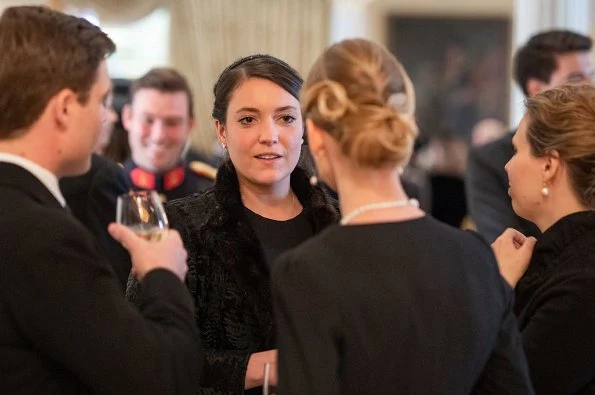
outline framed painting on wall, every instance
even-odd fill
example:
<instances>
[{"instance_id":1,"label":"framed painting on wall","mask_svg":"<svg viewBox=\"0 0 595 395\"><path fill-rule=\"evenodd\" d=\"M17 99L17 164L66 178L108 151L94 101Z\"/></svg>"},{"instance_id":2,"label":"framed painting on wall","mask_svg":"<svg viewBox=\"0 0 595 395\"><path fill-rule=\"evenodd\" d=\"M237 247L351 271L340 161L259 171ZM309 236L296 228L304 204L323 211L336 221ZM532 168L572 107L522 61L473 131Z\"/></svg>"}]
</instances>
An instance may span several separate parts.
<instances>
[{"instance_id":1,"label":"framed painting on wall","mask_svg":"<svg viewBox=\"0 0 595 395\"><path fill-rule=\"evenodd\" d=\"M510 70L510 21L506 18L459 18L432 16L399 16L388 16L388 48L403 64L410 75L416 90L417 116L422 140L427 140L434 136L447 136L470 143L473 128L479 121L490 118L507 124L508 116Z\"/></svg>"}]
</instances>

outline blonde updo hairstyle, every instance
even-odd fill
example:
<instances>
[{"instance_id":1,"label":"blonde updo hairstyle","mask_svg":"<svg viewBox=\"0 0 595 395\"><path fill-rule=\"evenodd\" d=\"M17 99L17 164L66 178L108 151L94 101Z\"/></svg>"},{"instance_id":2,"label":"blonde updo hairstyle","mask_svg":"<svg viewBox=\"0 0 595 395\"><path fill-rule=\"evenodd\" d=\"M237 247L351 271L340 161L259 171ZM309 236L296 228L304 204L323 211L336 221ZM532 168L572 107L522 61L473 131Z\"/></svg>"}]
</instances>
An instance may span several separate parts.
<instances>
[{"instance_id":1,"label":"blonde updo hairstyle","mask_svg":"<svg viewBox=\"0 0 595 395\"><path fill-rule=\"evenodd\" d=\"M387 165L405 165L409 159L418 130L413 116L415 108L415 98L413 86L404 68L391 53L382 46L365 39L353 39L340 42L329 47L314 64L303 87L301 98L304 116L333 136L339 144L342 153L356 162L360 166L377 168Z\"/></svg>"},{"instance_id":2,"label":"blonde updo hairstyle","mask_svg":"<svg viewBox=\"0 0 595 395\"><path fill-rule=\"evenodd\" d=\"M527 109L528 121L527 138L533 155L537 157L543 157L557 151L562 162L566 165L573 190L582 203L591 209L595 209L595 87L588 85L578 85L565 85L546 91L526 100L525 104Z\"/></svg>"}]
</instances>

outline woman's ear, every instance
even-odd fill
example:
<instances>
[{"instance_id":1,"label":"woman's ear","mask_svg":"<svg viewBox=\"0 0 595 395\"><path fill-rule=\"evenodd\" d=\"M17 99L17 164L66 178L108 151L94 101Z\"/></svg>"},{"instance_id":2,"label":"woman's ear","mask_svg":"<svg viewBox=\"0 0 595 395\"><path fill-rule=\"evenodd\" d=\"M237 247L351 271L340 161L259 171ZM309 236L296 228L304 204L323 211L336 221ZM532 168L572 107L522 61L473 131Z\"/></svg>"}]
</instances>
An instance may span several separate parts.
<instances>
[{"instance_id":1,"label":"woman's ear","mask_svg":"<svg viewBox=\"0 0 595 395\"><path fill-rule=\"evenodd\" d=\"M557 174L561 172L561 163L559 154L557 150L552 150L546 154L545 159L543 166L542 173L543 181L548 182L552 180Z\"/></svg>"},{"instance_id":2,"label":"woman's ear","mask_svg":"<svg viewBox=\"0 0 595 395\"><path fill-rule=\"evenodd\" d=\"M312 153L315 153L322 149L324 144L322 134L324 131L319 127L310 119L306 119L306 136L308 143L309 148Z\"/></svg>"},{"instance_id":3,"label":"woman's ear","mask_svg":"<svg viewBox=\"0 0 595 395\"><path fill-rule=\"evenodd\" d=\"M215 120L214 122L218 140L221 145L225 147L227 144L224 125L218 120Z\"/></svg>"}]
</instances>

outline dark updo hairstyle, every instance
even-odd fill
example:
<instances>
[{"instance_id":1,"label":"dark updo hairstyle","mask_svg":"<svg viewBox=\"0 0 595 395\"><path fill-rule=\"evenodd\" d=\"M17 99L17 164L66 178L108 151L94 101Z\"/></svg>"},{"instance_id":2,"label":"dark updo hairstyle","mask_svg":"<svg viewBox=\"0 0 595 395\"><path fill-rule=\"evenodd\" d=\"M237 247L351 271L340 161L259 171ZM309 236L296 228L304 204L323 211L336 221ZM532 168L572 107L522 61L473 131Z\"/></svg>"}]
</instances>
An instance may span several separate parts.
<instances>
[{"instance_id":1,"label":"dark updo hairstyle","mask_svg":"<svg viewBox=\"0 0 595 395\"><path fill-rule=\"evenodd\" d=\"M282 88L299 100L299 93L303 83L303 80L297 71L283 61L270 55L253 55L236 60L222 72L214 86L214 101L212 113L212 117L225 125L227 111L231 97L236 88L244 81L251 78L257 78L269 80Z\"/></svg>"},{"instance_id":2,"label":"dark updo hairstyle","mask_svg":"<svg viewBox=\"0 0 595 395\"><path fill-rule=\"evenodd\" d=\"M332 45L317 60L309 73L302 92L302 110L307 118L333 136L340 146L342 153L356 162L360 166L376 168L387 165L405 165L409 159L418 130L413 117L415 106L414 90L410 80L403 67L392 54L382 46L371 41L363 39L350 39Z\"/></svg>"}]
</instances>

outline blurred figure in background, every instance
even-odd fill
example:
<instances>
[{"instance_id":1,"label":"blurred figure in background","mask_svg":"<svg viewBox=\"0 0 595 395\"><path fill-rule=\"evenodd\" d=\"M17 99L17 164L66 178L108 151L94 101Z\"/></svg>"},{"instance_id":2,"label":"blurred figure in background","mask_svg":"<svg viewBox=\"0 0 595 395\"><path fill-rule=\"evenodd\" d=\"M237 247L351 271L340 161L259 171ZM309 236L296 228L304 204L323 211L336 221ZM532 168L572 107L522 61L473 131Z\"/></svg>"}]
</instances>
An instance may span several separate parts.
<instances>
[{"instance_id":1,"label":"blurred figure in background","mask_svg":"<svg viewBox=\"0 0 595 395\"><path fill-rule=\"evenodd\" d=\"M469 154L466 183L466 193L471 216L481 234L491 243L507 228L512 227L529 236L537 236L541 233L533 224L515 215L507 192L508 186L508 179L503 167L514 154L512 143L513 134L509 134L498 140L472 149ZM552 30L539 33L529 39L527 43L517 51L514 61L514 78L526 97L532 97L540 92L565 83L590 82L594 72L590 57L592 42L589 37L565 30Z\"/></svg>"},{"instance_id":2,"label":"blurred figure in background","mask_svg":"<svg viewBox=\"0 0 595 395\"><path fill-rule=\"evenodd\" d=\"M486 118L478 122L473 128L471 134L471 146L479 146L484 145L492 141L497 140L505 136L507 132L506 127L503 122L497 119L493 118Z\"/></svg>"},{"instance_id":3,"label":"blurred figure in background","mask_svg":"<svg viewBox=\"0 0 595 395\"><path fill-rule=\"evenodd\" d=\"M127 131L131 157L123 164L133 189L138 190L156 190L164 200L177 199L205 189L211 186L217 170L204 162L193 161L187 164L183 159L190 141L190 134L195 124L193 95L185 77L172 68L154 68L133 83L130 91L131 103L124 106L122 116L123 125Z\"/></svg>"}]
</instances>

